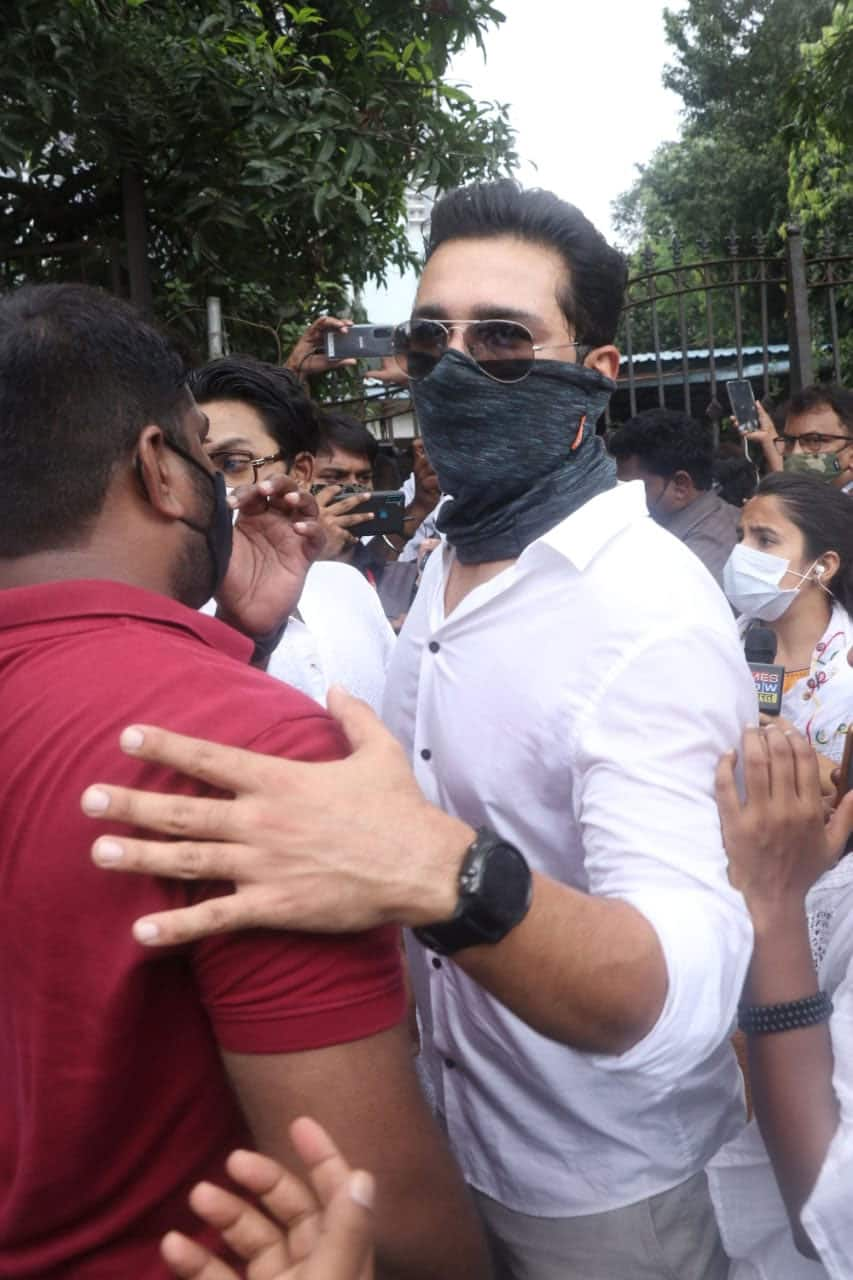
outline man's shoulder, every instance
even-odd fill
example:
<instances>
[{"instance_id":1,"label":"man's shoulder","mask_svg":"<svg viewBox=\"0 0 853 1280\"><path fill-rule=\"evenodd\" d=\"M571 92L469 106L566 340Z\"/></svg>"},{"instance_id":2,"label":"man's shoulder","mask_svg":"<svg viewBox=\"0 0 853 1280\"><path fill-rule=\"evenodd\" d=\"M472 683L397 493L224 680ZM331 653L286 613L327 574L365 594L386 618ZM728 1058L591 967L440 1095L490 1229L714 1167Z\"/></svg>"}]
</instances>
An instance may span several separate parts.
<instances>
[{"instance_id":1,"label":"man's shoulder","mask_svg":"<svg viewBox=\"0 0 853 1280\"><path fill-rule=\"evenodd\" d=\"M726 501L716 492L709 490L701 494L683 513L686 535L700 529L703 533L712 532L724 537L734 536L737 528L740 513L738 508Z\"/></svg>"},{"instance_id":2,"label":"man's shoulder","mask_svg":"<svg viewBox=\"0 0 853 1280\"><path fill-rule=\"evenodd\" d=\"M241 747L256 747L269 753L311 759L330 759L346 753L341 733L322 707L293 687L271 677L236 655L246 649L233 646L225 623L186 611L186 618L170 619L124 615L83 619L44 636L48 643L32 645L22 654L9 696L42 700L34 691L49 687L51 704L85 709L86 724L111 736L117 724L147 723Z\"/></svg>"}]
</instances>

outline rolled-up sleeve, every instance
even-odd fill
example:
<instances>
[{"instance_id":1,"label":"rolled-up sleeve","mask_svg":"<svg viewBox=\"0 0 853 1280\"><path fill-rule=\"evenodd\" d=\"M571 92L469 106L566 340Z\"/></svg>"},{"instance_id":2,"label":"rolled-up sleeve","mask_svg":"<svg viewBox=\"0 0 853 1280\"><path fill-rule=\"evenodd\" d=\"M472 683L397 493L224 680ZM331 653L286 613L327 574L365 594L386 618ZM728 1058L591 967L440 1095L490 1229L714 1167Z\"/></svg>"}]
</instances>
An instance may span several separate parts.
<instances>
[{"instance_id":1,"label":"rolled-up sleeve","mask_svg":"<svg viewBox=\"0 0 853 1280\"><path fill-rule=\"evenodd\" d=\"M751 952L752 928L742 896L730 886L714 790L715 771L721 755L739 745L744 726L757 720L754 689L734 635L720 631L685 627L658 632L617 664L580 721L575 736L575 813L581 828L590 893L630 902L654 927L666 962L668 990L657 1024L640 1043L620 1057L600 1057L603 1068L641 1070L674 1078L697 1067L730 1032Z\"/></svg>"}]
</instances>

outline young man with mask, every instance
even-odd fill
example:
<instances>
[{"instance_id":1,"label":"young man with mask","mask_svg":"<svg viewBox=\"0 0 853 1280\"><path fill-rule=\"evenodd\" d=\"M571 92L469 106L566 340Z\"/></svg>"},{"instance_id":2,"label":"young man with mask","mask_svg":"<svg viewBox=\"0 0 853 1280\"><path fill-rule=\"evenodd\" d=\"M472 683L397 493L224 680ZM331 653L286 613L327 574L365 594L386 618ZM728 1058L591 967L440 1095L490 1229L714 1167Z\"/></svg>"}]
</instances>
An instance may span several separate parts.
<instances>
[{"instance_id":1,"label":"young man with mask","mask_svg":"<svg viewBox=\"0 0 853 1280\"><path fill-rule=\"evenodd\" d=\"M793 396L788 405L784 429L776 444L782 453L784 470L805 472L826 481L848 493L853 492L853 392L842 387L818 384L805 388Z\"/></svg>"},{"instance_id":2,"label":"young man with mask","mask_svg":"<svg viewBox=\"0 0 853 1280\"><path fill-rule=\"evenodd\" d=\"M286 473L307 489L312 484L317 453L322 441L317 411L297 378L289 370L245 356L226 356L213 361L192 373L189 387L210 424L205 446L209 458L232 488ZM324 704L330 683L338 683L379 711L387 667L396 640L375 592L353 567L319 559L308 569L296 609L288 620L285 632L267 661L266 671ZM361 522L366 517L356 514L344 519Z\"/></svg>"},{"instance_id":3,"label":"young man with mask","mask_svg":"<svg viewBox=\"0 0 853 1280\"><path fill-rule=\"evenodd\" d=\"M737 540L738 510L712 490L714 449L710 430L688 415L674 410L654 408L639 414L614 431L608 442L609 451L616 461L618 478L623 481L643 480L649 512L654 519L693 551L721 586L723 568Z\"/></svg>"},{"instance_id":4,"label":"young man with mask","mask_svg":"<svg viewBox=\"0 0 853 1280\"><path fill-rule=\"evenodd\" d=\"M380 1274L415 1277L483 1275L484 1249L457 1173L419 1096L411 1062L396 930L379 930L360 937L252 934L223 937L156 956L128 940L128 924L141 908L193 901L195 891L151 878L118 884L92 872L78 791L92 767L166 789L181 785L173 773L120 764L115 734L130 712L301 760L332 760L343 754L340 734L317 704L249 666L250 641L197 609L214 592L232 617L260 621L251 567L264 569L261 544L283 517L292 481L278 476L238 496L242 517L234 534L236 581L229 583L232 522L223 482L202 449L208 422L188 391L181 362L163 339L121 302L81 285L26 289L0 300L0 454L8 488L0 540L0 665L3 693L0 949L0 1274L6 1277L158 1280L168 1274L158 1252L159 1236L179 1222L194 1234L185 1194L194 1180L220 1174L227 1152L249 1140L289 1162L288 1123L306 1109L334 1131L348 1157L376 1172ZM265 566L282 609L294 583ZM293 553L290 578L305 575ZM301 498L294 509L312 511L311 498ZM105 837L121 830L105 818Z\"/></svg>"},{"instance_id":5,"label":"young man with mask","mask_svg":"<svg viewBox=\"0 0 853 1280\"><path fill-rule=\"evenodd\" d=\"M759 401L756 405L760 425L757 431L745 433L747 439L761 445L767 471L805 471L848 493L853 493L853 392L839 385L813 384L798 392L771 417Z\"/></svg>"},{"instance_id":6,"label":"young man with mask","mask_svg":"<svg viewBox=\"0 0 853 1280\"><path fill-rule=\"evenodd\" d=\"M453 1147L491 1233L498 1275L543 1280L723 1280L727 1272L702 1172L709 1158L743 1121L741 1082L728 1038L749 957L751 932L743 901L728 883L713 788L716 763L755 715L755 697L729 606L692 554L649 519L641 484L620 485L595 428L619 369L614 340L625 276L624 263L581 214L549 193L522 190L509 181L464 187L438 201L413 316L396 334L397 356L407 369L426 451L448 498L437 519L449 545L432 556L391 664L384 711L396 744L362 706L331 698L356 750L335 772L196 743L149 727L124 735L125 750L190 771L206 770L234 799L183 805L192 857L207 874L237 879L237 893L215 904L219 928L237 919L357 929L390 918L415 928L409 956L423 1030L422 1062ZM83 798L156 830L168 820L169 801L99 784ZM210 928L209 906L139 920L136 937L153 946ZM112 868L173 873L182 855L168 842L121 840Z\"/></svg>"}]
</instances>

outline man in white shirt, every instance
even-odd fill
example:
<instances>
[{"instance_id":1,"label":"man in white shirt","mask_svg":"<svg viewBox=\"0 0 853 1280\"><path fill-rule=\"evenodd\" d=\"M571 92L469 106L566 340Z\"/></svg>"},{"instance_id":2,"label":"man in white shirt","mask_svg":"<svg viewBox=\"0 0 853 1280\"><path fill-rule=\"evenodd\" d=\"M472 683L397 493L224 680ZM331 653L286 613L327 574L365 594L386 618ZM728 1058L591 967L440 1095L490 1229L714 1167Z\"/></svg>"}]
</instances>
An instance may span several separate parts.
<instances>
[{"instance_id":1,"label":"man in white shirt","mask_svg":"<svg viewBox=\"0 0 853 1280\"><path fill-rule=\"evenodd\" d=\"M641 484L616 485L615 468L594 431L619 367L613 342L624 283L624 264L579 212L545 192L523 192L508 180L450 192L434 209L430 245L412 319L394 338L407 370L426 448L448 500L438 519L448 545L432 557L389 670L384 717L413 764L416 783L397 748L364 709L331 697L355 751L335 772L203 746L149 728L125 738L125 748L203 775L236 798L226 802L181 802L180 831L201 838L182 860L181 845L125 840L117 867L220 876L236 882L234 897L136 922L137 940L155 946L237 921L276 926L357 928L392 918L416 929L408 948L422 1026L424 1069L456 1154L491 1233L497 1275L532 1280L721 1280L727 1272L702 1169L742 1121L741 1085L728 1037L749 956L752 932L742 899L728 884L713 788L715 766L757 712L730 609L694 556L648 518ZM171 801L101 786L111 815L174 833Z\"/></svg>"},{"instance_id":2,"label":"man in white shirt","mask_svg":"<svg viewBox=\"0 0 853 1280\"><path fill-rule=\"evenodd\" d=\"M205 446L211 460L231 487L257 482L286 472L306 488L312 483L322 440L316 409L292 372L242 355L216 359L194 372L189 381L196 399L208 418L209 430ZM396 640L375 591L354 567L320 560L311 565L299 594L298 609L287 620L286 629L266 661L266 670L324 705L329 686L336 682L377 710L381 707L386 671ZM366 517L352 514L344 520L363 521Z\"/></svg>"}]
</instances>

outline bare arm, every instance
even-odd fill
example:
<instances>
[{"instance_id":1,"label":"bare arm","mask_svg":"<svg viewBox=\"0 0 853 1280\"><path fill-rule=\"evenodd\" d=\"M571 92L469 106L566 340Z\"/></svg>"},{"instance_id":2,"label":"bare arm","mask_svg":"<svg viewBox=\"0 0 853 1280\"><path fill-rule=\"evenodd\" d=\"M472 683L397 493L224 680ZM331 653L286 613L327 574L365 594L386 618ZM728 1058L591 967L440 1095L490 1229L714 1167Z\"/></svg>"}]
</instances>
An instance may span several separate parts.
<instances>
[{"instance_id":1,"label":"bare arm","mask_svg":"<svg viewBox=\"0 0 853 1280\"><path fill-rule=\"evenodd\" d=\"M478 1280L489 1275L483 1238L460 1174L424 1102L413 1069L410 1045L404 1026L365 1039L320 1050L285 1055L223 1054L226 1069L259 1148L291 1169L301 1167L288 1135L293 1118L308 1113L334 1135L341 1152L348 1164L370 1169L376 1181L375 1222L378 1276L393 1280Z\"/></svg>"},{"instance_id":2,"label":"bare arm","mask_svg":"<svg viewBox=\"0 0 853 1280\"><path fill-rule=\"evenodd\" d=\"M539 1033L583 1051L618 1054L627 1051L650 1031L659 1017L667 992L666 964L655 931L645 918L628 903L584 894L536 874L531 907L524 921L496 946L482 946L458 952L455 960L472 977Z\"/></svg>"},{"instance_id":3,"label":"bare arm","mask_svg":"<svg viewBox=\"0 0 853 1280\"><path fill-rule=\"evenodd\" d=\"M853 794L846 800L825 828L817 761L813 750L798 733L770 726L764 731L747 731L742 747L747 800L742 805L737 795L731 757L723 760L718 771L717 792L732 882L744 893L754 924L755 946L743 1000L753 1006L785 1003L817 993L818 985L810 950L804 903L806 891L840 853L853 816ZM801 1211L813 1188L838 1125L839 1107L832 1085L833 1058L828 1025L822 1025L748 1037L750 1075L756 1115L770 1155L798 1248L809 1256L816 1256L800 1221Z\"/></svg>"}]
</instances>

